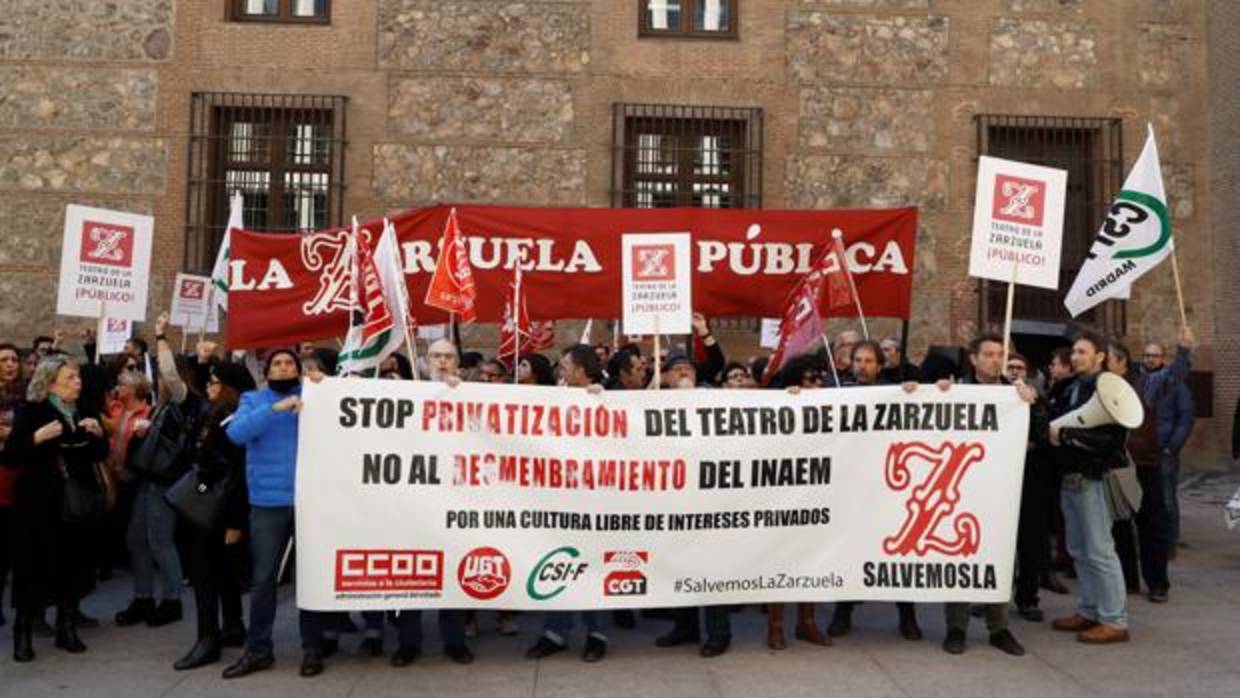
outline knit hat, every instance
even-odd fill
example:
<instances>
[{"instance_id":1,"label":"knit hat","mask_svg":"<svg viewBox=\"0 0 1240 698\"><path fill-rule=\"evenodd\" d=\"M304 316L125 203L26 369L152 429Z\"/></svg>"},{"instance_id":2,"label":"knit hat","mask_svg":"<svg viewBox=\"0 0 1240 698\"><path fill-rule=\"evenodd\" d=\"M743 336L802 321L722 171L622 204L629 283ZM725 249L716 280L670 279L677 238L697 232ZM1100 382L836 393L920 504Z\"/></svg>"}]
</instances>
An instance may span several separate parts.
<instances>
[{"instance_id":1,"label":"knit hat","mask_svg":"<svg viewBox=\"0 0 1240 698\"><path fill-rule=\"evenodd\" d=\"M243 364L231 363L218 363L211 366L211 374L222 384L232 388L239 393L250 391L256 389L256 384L248 369Z\"/></svg>"},{"instance_id":2,"label":"knit hat","mask_svg":"<svg viewBox=\"0 0 1240 698\"><path fill-rule=\"evenodd\" d=\"M278 348L270 351L264 359L264 366L263 375L267 376L270 370L271 364L275 357L282 354L290 356L293 360L296 366L298 375L302 375L302 369L301 360L298 354L293 350L286 348Z\"/></svg>"}]
</instances>

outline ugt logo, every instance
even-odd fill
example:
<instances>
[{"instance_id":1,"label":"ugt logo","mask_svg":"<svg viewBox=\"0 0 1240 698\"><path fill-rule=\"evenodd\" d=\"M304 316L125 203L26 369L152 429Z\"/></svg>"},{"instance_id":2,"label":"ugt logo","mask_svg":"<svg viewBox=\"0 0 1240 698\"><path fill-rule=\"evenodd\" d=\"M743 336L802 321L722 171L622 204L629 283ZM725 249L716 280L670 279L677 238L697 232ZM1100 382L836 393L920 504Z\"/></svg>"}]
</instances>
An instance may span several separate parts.
<instances>
[{"instance_id":1,"label":"ugt logo","mask_svg":"<svg viewBox=\"0 0 1240 698\"><path fill-rule=\"evenodd\" d=\"M84 221L81 239L81 261L86 263L128 267L132 265L134 237L134 228L127 226L101 223L92 221Z\"/></svg>"},{"instance_id":2,"label":"ugt logo","mask_svg":"<svg viewBox=\"0 0 1240 698\"><path fill-rule=\"evenodd\" d=\"M1045 182L1000 174L996 174L992 215L996 219L1032 226L1039 226L1043 224L1044 203L1046 187Z\"/></svg>"},{"instance_id":3,"label":"ugt logo","mask_svg":"<svg viewBox=\"0 0 1240 698\"><path fill-rule=\"evenodd\" d=\"M642 245L633 247L634 271L634 280L639 281L667 281L675 278L675 249L673 245Z\"/></svg>"},{"instance_id":4,"label":"ugt logo","mask_svg":"<svg viewBox=\"0 0 1240 698\"><path fill-rule=\"evenodd\" d=\"M977 552L980 545L980 524L974 515L966 512L953 516L960 499L959 486L969 468L984 458L986 448L980 443L960 443L944 442L937 447L921 442L895 442L889 448L884 471L887 486L897 492L907 489L913 484L912 466L921 462L930 466L929 472L921 482L914 486L905 504L906 518L898 533L883 540L883 551L890 555L914 555L921 557L932 552L950 556L967 557ZM947 519L951 533L940 535L939 530Z\"/></svg>"}]
</instances>

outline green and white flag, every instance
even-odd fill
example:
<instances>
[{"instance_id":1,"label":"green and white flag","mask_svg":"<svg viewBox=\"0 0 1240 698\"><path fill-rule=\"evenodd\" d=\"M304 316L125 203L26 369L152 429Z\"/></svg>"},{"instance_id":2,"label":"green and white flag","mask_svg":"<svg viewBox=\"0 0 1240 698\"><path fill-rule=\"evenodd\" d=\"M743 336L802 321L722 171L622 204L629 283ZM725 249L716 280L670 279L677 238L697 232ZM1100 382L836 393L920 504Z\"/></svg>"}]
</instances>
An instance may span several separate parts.
<instances>
[{"instance_id":1,"label":"green and white flag","mask_svg":"<svg viewBox=\"0 0 1240 698\"><path fill-rule=\"evenodd\" d=\"M1173 246L1172 228L1153 129L1149 126L1148 136L1140 156L1127 177L1065 299L1065 305L1071 315L1075 317L1106 300L1126 297L1133 282L1172 254Z\"/></svg>"},{"instance_id":2,"label":"green and white flag","mask_svg":"<svg viewBox=\"0 0 1240 698\"><path fill-rule=\"evenodd\" d=\"M230 202L230 214L211 274L211 295L214 300L214 305L225 311L228 309L228 295L230 274L229 255L231 232L232 228L243 229L243 198L240 192L234 192Z\"/></svg>"},{"instance_id":3,"label":"green and white flag","mask_svg":"<svg viewBox=\"0 0 1240 698\"><path fill-rule=\"evenodd\" d=\"M339 356L338 374L342 375L359 374L376 370L387 356L398 350L404 339L404 320L401 314L389 306L381 273L361 229L354 218L353 232L349 239L348 252L350 256L352 305L349 331ZM389 258L385 266L392 266Z\"/></svg>"}]
</instances>

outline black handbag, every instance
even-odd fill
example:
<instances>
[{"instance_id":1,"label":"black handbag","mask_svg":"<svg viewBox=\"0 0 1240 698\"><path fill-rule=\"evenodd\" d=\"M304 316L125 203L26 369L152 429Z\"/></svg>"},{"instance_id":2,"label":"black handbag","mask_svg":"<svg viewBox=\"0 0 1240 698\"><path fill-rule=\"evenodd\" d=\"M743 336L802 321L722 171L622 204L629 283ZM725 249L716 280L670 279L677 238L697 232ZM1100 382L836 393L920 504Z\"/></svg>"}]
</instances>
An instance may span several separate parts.
<instances>
[{"instance_id":1,"label":"black handbag","mask_svg":"<svg viewBox=\"0 0 1240 698\"><path fill-rule=\"evenodd\" d=\"M96 522L105 512L107 507L106 487L99 481L98 468L91 466L92 479L76 477L69 473L62 460L60 466L63 482L61 517L62 522L68 524L87 524Z\"/></svg>"},{"instance_id":2,"label":"black handbag","mask_svg":"<svg viewBox=\"0 0 1240 698\"><path fill-rule=\"evenodd\" d=\"M211 482L202 481L196 468L185 474L165 492L164 498L175 511L189 522L202 529L212 530L219 529L232 488L232 479L227 477Z\"/></svg>"},{"instance_id":3,"label":"black handbag","mask_svg":"<svg viewBox=\"0 0 1240 698\"><path fill-rule=\"evenodd\" d=\"M177 479L179 467L183 461L183 456L191 441L191 424L187 412L188 404L168 403L161 407L153 417L146 435L135 439L126 464L130 469L154 481L167 484Z\"/></svg>"}]
</instances>

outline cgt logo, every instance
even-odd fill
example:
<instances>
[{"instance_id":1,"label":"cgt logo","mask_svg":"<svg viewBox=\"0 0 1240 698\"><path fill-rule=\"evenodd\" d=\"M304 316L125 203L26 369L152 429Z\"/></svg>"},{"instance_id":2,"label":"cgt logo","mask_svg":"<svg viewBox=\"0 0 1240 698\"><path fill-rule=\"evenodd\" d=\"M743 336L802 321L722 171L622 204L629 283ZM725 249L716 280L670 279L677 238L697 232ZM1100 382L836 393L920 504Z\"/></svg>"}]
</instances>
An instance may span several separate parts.
<instances>
[{"instance_id":1,"label":"cgt logo","mask_svg":"<svg viewBox=\"0 0 1240 698\"><path fill-rule=\"evenodd\" d=\"M441 591L443 586L443 551L419 550L338 550L336 556L336 591Z\"/></svg>"},{"instance_id":2,"label":"cgt logo","mask_svg":"<svg viewBox=\"0 0 1240 698\"><path fill-rule=\"evenodd\" d=\"M667 281L675 279L675 249L673 245L639 245L633 247L634 272L634 281Z\"/></svg>"},{"instance_id":3,"label":"cgt logo","mask_svg":"<svg viewBox=\"0 0 1240 698\"><path fill-rule=\"evenodd\" d=\"M128 226L101 223L92 221L84 221L81 242L80 260L87 263L124 267L132 266L133 259L134 229Z\"/></svg>"},{"instance_id":4,"label":"cgt logo","mask_svg":"<svg viewBox=\"0 0 1240 698\"><path fill-rule=\"evenodd\" d=\"M576 582L588 570L588 562L578 561L581 553L575 547L564 546L546 553L532 569L527 580L527 592L530 597L539 601L546 601L559 595L572 583Z\"/></svg>"},{"instance_id":5,"label":"cgt logo","mask_svg":"<svg viewBox=\"0 0 1240 698\"><path fill-rule=\"evenodd\" d=\"M960 484L970 467L985 458L985 447L979 443L960 443L944 442L937 447L921 442L896 442L889 447L884 471L887 486L897 493L913 487L905 505L906 518L898 533L883 540L882 550L889 555L915 555L921 558L932 552L950 556L967 557L976 553L980 546L980 523L972 513L955 514L960 498ZM929 465L929 472L918 485L913 486L913 465L918 463ZM946 520L951 533L942 535L938 532Z\"/></svg>"},{"instance_id":6,"label":"cgt logo","mask_svg":"<svg viewBox=\"0 0 1240 698\"><path fill-rule=\"evenodd\" d=\"M480 547L471 551L462 558L458 566L458 583L469 596L481 600L489 600L498 597L508 588L511 578L511 566L505 555L494 547Z\"/></svg>"},{"instance_id":7,"label":"cgt logo","mask_svg":"<svg viewBox=\"0 0 1240 698\"><path fill-rule=\"evenodd\" d=\"M647 592L647 580L641 569L648 563L649 555L647 551L606 551L604 555L604 567L619 568L608 572L604 579L604 596L644 596Z\"/></svg>"},{"instance_id":8,"label":"cgt logo","mask_svg":"<svg viewBox=\"0 0 1240 698\"><path fill-rule=\"evenodd\" d=\"M995 181L992 215L996 219L1031 226L1042 226L1046 186L1045 182L997 174Z\"/></svg>"}]
</instances>

